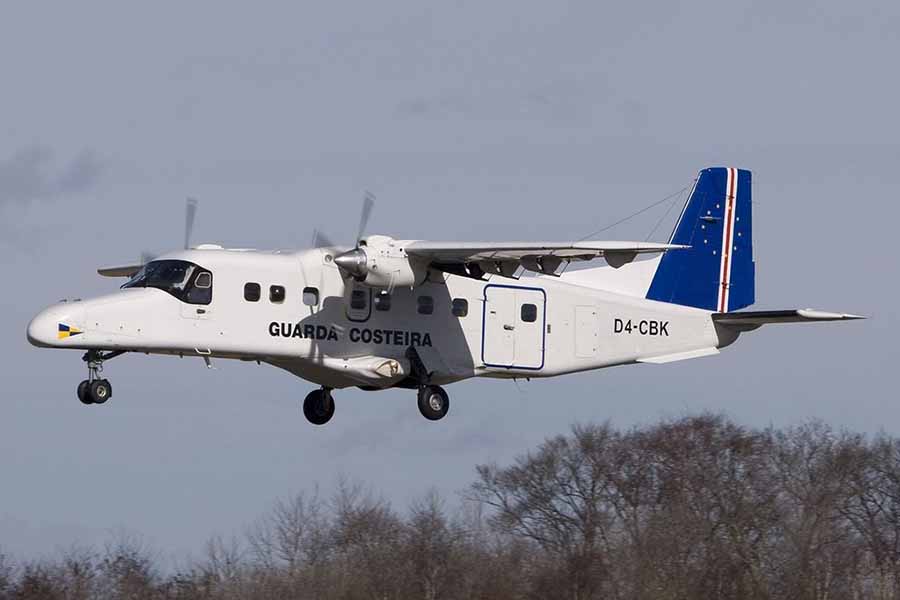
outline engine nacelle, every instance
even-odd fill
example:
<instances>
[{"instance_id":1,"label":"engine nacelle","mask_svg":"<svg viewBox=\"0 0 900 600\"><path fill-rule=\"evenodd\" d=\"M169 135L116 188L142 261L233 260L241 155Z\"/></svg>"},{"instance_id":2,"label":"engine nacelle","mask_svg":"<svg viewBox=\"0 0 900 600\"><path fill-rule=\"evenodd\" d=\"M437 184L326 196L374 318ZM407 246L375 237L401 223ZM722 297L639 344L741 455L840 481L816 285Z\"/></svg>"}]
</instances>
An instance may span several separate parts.
<instances>
[{"instance_id":1,"label":"engine nacelle","mask_svg":"<svg viewBox=\"0 0 900 600\"><path fill-rule=\"evenodd\" d=\"M389 289L397 287L413 287L423 282L427 275L427 264L406 254L404 247L407 242L380 235L372 235L360 241L360 247L334 257L335 264L354 279L371 287Z\"/></svg>"}]
</instances>

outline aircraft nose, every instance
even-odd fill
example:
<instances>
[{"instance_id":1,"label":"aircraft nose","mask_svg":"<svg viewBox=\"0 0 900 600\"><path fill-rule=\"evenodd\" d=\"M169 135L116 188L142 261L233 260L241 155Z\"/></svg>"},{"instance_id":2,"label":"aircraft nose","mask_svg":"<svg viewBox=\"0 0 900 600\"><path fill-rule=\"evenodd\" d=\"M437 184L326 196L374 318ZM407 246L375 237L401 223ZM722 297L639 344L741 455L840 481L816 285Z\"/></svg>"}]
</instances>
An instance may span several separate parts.
<instances>
[{"instance_id":1,"label":"aircraft nose","mask_svg":"<svg viewBox=\"0 0 900 600\"><path fill-rule=\"evenodd\" d=\"M79 328L83 311L66 305L58 305L46 309L42 311L32 319L27 328L27 339L33 345L39 347L52 347L61 346L60 342L81 331Z\"/></svg>"},{"instance_id":2,"label":"aircraft nose","mask_svg":"<svg viewBox=\"0 0 900 600\"><path fill-rule=\"evenodd\" d=\"M56 323L51 323L52 320L45 310L34 317L29 324L27 328L27 339L33 345L39 347L51 347L56 335L56 331L51 327Z\"/></svg>"}]
</instances>

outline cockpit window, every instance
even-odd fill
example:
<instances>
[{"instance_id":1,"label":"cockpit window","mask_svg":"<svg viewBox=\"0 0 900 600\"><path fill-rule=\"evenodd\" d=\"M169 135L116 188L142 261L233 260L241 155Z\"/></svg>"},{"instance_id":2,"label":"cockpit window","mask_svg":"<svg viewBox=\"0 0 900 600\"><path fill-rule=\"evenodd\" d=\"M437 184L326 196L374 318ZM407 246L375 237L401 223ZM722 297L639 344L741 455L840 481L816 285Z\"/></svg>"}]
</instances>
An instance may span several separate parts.
<instances>
[{"instance_id":1,"label":"cockpit window","mask_svg":"<svg viewBox=\"0 0 900 600\"><path fill-rule=\"evenodd\" d=\"M129 288L150 287L160 289L189 304L210 304L212 297L212 276L211 272L191 262L178 260L161 260L148 262L122 288Z\"/></svg>"}]
</instances>

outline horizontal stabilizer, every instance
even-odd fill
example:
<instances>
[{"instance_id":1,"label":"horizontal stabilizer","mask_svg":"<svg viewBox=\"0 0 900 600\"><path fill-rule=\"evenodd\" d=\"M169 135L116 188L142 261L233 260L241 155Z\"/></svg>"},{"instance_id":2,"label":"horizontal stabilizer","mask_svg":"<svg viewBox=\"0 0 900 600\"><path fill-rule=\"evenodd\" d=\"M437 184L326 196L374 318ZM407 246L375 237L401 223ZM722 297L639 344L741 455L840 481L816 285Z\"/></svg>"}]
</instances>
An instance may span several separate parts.
<instances>
[{"instance_id":1,"label":"horizontal stabilizer","mask_svg":"<svg viewBox=\"0 0 900 600\"><path fill-rule=\"evenodd\" d=\"M137 273L144 266L138 263L137 265L133 265L111 266L98 268L97 271L101 276L110 277L131 277Z\"/></svg>"},{"instance_id":2,"label":"horizontal stabilizer","mask_svg":"<svg viewBox=\"0 0 900 600\"><path fill-rule=\"evenodd\" d=\"M715 313L711 316L716 324L745 331L755 329L765 324L810 322L833 321L864 319L864 316L850 314L826 312L807 308L808 309L766 311L750 311L723 313Z\"/></svg>"}]
</instances>

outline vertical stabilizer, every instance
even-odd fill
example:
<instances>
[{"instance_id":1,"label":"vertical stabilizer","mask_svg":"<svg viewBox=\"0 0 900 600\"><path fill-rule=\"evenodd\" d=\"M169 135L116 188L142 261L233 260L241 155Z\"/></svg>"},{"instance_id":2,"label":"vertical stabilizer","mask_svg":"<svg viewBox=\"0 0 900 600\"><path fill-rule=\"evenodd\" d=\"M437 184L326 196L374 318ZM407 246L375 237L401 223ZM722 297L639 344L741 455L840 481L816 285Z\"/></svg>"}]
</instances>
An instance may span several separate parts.
<instances>
[{"instance_id":1,"label":"vertical stabilizer","mask_svg":"<svg viewBox=\"0 0 900 600\"><path fill-rule=\"evenodd\" d=\"M647 299L706 309L717 312L729 312L753 304L755 299L754 268L752 241L751 172L735 168L715 167L701 171L673 231L670 243L690 246L689 249L668 252L663 255L647 293Z\"/></svg>"}]
</instances>

